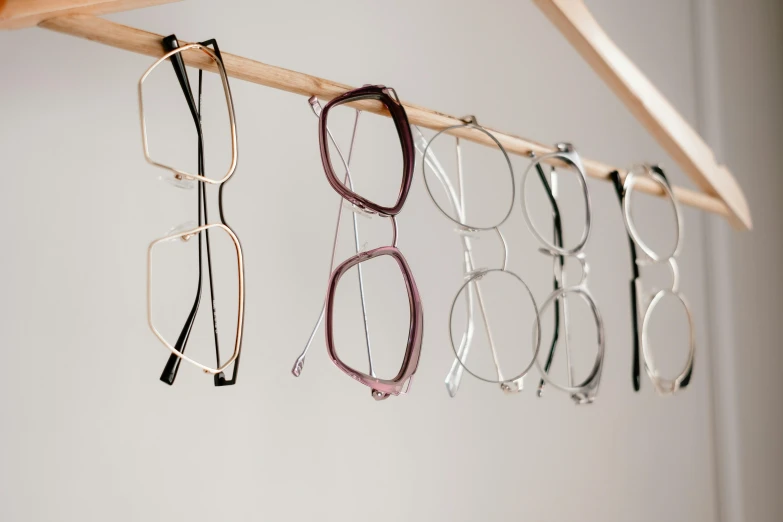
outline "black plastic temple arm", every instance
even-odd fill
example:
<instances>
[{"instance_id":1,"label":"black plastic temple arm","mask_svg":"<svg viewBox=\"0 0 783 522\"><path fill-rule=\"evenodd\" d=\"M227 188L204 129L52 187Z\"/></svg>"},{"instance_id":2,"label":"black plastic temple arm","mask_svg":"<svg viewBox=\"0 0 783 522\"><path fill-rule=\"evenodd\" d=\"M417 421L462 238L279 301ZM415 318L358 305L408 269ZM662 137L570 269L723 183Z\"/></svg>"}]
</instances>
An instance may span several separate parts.
<instances>
[{"instance_id":1,"label":"black plastic temple arm","mask_svg":"<svg viewBox=\"0 0 783 522\"><path fill-rule=\"evenodd\" d=\"M184 353L199 308L202 291L202 242L199 234L198 242L198 274L197 291L193 305L175 345L175 349L180 353ZM192 98L192 93L183 61L178 53L170 59L178 80L183 91L195 123L199 137L199 149L201 146L202 138L200 124L195 105ZM171 353L160 376L160 380L169 385L173 385L179 370L181 358ZM163 38L162 42L165 52L169 52L179 47L178 42L174 34ZM203 195L199 185L197 199L198 225L201 225L207 221L202 219Z\"/></svg>"},{"instance_id":2,"label":"black plastic temple arm","mask_svg":"<svg viewBox=\"0 0 783 522\"><path fill-rule=\"evenodd\" d=\"M185 66L180 54L174 54L170 60L194 121L198 139L198 169L199 175L204 176L204 150L203 135L201 123L201 97L202 71L199 71L199 91L198 108L195 102ZM180 353L184 352L200 303L202 291L202 241L199 234L198 256L199 272L197 294L192 308L175 347ZM207 261L212 310L214 336L217 364L220 365L220 360L214 300L214 287L213 282L209 231L205 231L204 236L206 244ZM161 375L161 380L170 385L174 383L182 359L172 354L169 358ZM206 190L204 182L198 182L198 225L209 223L206 201ZM179 45L175 35L171 35L163 39L163 45L166 52L176 49ZM235 377L230 383L220 374L215 376L215 385L220 386L234 383Z\"/></svg>"},{"instance_id":3,"label":"black plastic temple arm","mask_svg":"<svg viewBox=\"0 0 783 522\"><path fill-rule=\"evenodd\" d=\"M631 306L632 322L632 381L634 390L638 392L640 389L641 376L640 363L640 344L637 283L640 274L637 262L637 253L635 244L629 233L628 240L631 264L632 277L630 283ZM625 197L625 190L618 171L611 171L610 176L612 181L622 210L623 201Z\"/></svg>"},{"instance_id":4,"label":"black plastic temple arm","mask_svg":"<svg viewBox=\"0 0 783 522\"><path fill-rule=\"evenodd\" d=\"M562 223L561 216L558 205L544 171L539 162L535 166L552 208L553 220L553 234L554 244L559 247L563 246L562 231ZM548 373L553 362L555 352L559 339L560 311L560 307L559 298L554 301L554 328L553 335L547 359L545 365L544 371ZM556 292L560 287L558 277L553 277L553 288ZM539 381L538 396L541 396L545 383L543 378ZM564 256L558 256L559 265L562 272L564 265Z\"/></svg>"},{"instance_id":5,"label":"black plastic temple arm","mask_svg":"<svg viewBox=\"0 0 783 522\"><path fill-rule=\"evenodd\" d=\"M236 383L238 375L238 369L241 357L241 350L233 364L232 377L228 380L222 372L214 376L214 386L230 386ZM219 219L224 225L228 226L224 216L223 205L223 190L228 182L221 184L218 190L218 203ZM218 344L216 317L214 313L214 293L211 293L212 298L213 318L213 324L215 335L215 340L217 363L219 367L220 359ZM222 63L222 56L217 42L214 38L201 42L201 45L213 48L218 59ZM210 287L212 290L212 281L211 264L209 264ZM228 90L229 98L231 98L230 86L227 81L226 86ZM199 77L200 83L202 71L199 71Z\"/></svg>"}]
</instances>

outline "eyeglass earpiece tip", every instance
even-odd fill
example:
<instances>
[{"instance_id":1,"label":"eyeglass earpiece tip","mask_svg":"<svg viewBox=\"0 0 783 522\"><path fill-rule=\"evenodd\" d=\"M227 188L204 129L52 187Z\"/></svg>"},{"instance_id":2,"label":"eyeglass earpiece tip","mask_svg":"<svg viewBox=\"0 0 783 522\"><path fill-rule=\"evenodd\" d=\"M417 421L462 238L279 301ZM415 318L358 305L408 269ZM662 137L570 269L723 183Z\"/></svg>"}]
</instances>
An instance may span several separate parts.
<instances>
[{"instance_id":1,"label":"eyeglass earpiece tip","mask_svg":"<svg viewBox=\"0 0 783 522\"><path fill-rule=\"evenodd\" d=\"M236 380L234 377L232 380L227 380L223 372L219 372L221 373L214 375L214 385L217 387L229 386L235 384Z\"/></svg>"},{"instance_id":2,"label":"eyeglass earpiece tip","mask_svg":"<svg viewBox=\"0 0 783 522\"><path fill-rule=\"evenodd\" d=\"M301 359L297 359L297 360L292 368L291 372L293 376L298 377L300 376L303 369L304 363L304 359L299 358Z\"/></svg>"}]
</instances>

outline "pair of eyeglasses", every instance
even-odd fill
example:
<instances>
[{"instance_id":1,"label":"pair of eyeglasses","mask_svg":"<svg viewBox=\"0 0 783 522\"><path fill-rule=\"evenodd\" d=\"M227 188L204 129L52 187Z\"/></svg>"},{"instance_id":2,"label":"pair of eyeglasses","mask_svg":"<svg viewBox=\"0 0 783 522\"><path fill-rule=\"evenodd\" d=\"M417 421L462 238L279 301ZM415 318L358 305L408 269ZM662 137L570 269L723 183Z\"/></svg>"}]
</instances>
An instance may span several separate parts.
<instances>
[{"instance_id":1,"label":"pair of eyeglasses","mask_svg":"<svg viewBox=\"0 0 783 522\"><path fill-rule=\"evenodd\" d=\"M242 341L244 315L244 265L241 245L237 236L225 221L223 207L223 188L235 171L237 163L237 141L234 108L227 76L217 43L213 40L179 46L176 36L172 35L163 39L165 54L148 68L139 81L138 88L139 105L144 156L149 163L168 172L164 179L177 187L187 189L197 187L198 223L176 226L169 234L152 242L148 248L147 301L148 323L153 333L171 353L160 379L169 385L173 384L183 360L214 376L215 386L233 385L236 381ZM176 88L172 78L159 66L167 60L171 62L179 88L184 95L197 140L197 174L192 174L180 165L154 159L150 151L151 136L148 122L153 115L145 111L145 91L154 89L151 85L167 87L154 93L174 96L171 91ZM182 54L189 51L202 52L214 62L219 73L224 97L228 124L223 137L230 145L230 156L224 176L218 178L207 176L205 164L205 137L202 107L202 70L198 71L198 102L194 97ZM212 312L212 326L216 361L215 365L204 364L185 354L201 303L205 257ZM236 296L236 308L235 329L232 341L233 350L228 358L221 362L217 319L216 300L220 290ZM195 300L189 308L179 301L181 293L172 290L174 281L184 277L192 250L183 253L181 245L190 244L195 237L197 244L197 279ZM155 143L163 149L177 148L178 129L164 125L156 128ZM168 317L185 314L185 322L176 337L164 332L155 315L161 311ZM210 223L207 208L207 185L218 186L219 222ZM223 270L218 274L215 266L219 259L235 268L234 284L227 284ZM177 111L167 98L162 101L163 108L153 112L167 116ZM156 307L159 294L171 298L164 301L166 306ZM224 371L233 364L233 376L227 380Z\"/></svg>"},{"instance_id":2,"label":"pair of eyeglasses","mask_svg":"<svg viewBox=\"0 0 783 522\"><path fill-rule=\"evenodd\" d=\"M405 204L411 185L415 160L413 141L407 115L394 90L385 86L375 85L355 89L335 98L322 107L314 96L308 102L318 118L319 141L322 164L329 184L351 208L354 213L354 237L357 253L334 268L330 275L323 309L307 344L295 363L291 373L297 377L301 374L307 353L320 324L324 322L327 352L333 363L348 376L370 388L375 399L381 400L408 392L412 378L417 369L421 351L423 330L423 312L420 295L408 263L397 246L397 216ZM396 129L395 143L384 143L387 148L400 147L402 156L400 186L396 188L397 194L391 202L382 204L371 198L362 196L355 188L355 180L350 171L359 113L353 118L351 146L347 156L337 147L330 127L335 109L367 100L379 101L389 113ZM409 324L404 355L400 368L395 377L388 379L378 377L373 370L365 304L365 291L361 268L363 263L384 256L392 258L402 274L409 306ZM344 275L354 266L358 269L365 331L370 369L368 373L357 370L339 356L335 339L335 302L336 290ZM390 218L393 235L392 244L360 252L356 211ZM334 243L336 247L340 215L338 213L338 222ZM337 175L341 170L345 173L342 179ZM334 262L335 252L333 247L331 266Z\"/></svg>"},{"instance_id":3,"label":"pair of eyeglasses","mask_svg":"<svg viewBox=\"0 0 783 522\"><path fill-rule=\"evenodd\" d=\"M544 381L553 387L569 394L578 405L593 402L597 393L603 366L605 343L603 321L594 299L587 286L589 268L583 249L588 240L591 228L591 204L581 159L571 144L559 143L554 152L540 156L532 156L532 161L524 173L521 182L521 197L526 224L542 246L538 251L553 257L554 289L538 311L542 316L549 306L561 304L563 329L561 336L559 328L560 320L559 308L555 308L556 327L553 341L545 366L541 366L539 359L534 360ZM547 181L541 164L555 161L565 165L560 171L573 172L580 186L585 210L582 236L574 246L565 247L561 227L557 226L561 219L557 201L558 170L550 166L551 181ZM568 297L578 297L588 306L594 321L597 334L597 351L593 365L585 379L577 384L574 374L574 367L570 344L572 326L570 323ZM550 242L536 226L532 218L526 197L527 176L535 169L546 188L552 204L555 223L554 241ZM567 368L567 384L556 382L550 372L557 345L563 341ZM581 274L576 284L570 284L566 279L565 260L574 258L580 264ZM542 382L537 393L541 396L544 386Z\"/></svg>"},{"instance_id":4,"label":"pair of eyeglasses","mask_svg":"<svg viewBox=\"0 0 783 522\"><path fill-rule=\"evenodd\" d=\"M456 395L465 371L479 380L497 385L506 393L520 392L524 377L532 368L540 350L541 334L540 317L535 299L526 282L508 267L508 246L500 227L507 221L513 209L515 190L513 167L505 149L493 134L480 125L474 116L468 116L459 124L443 129L427 141L417 128L416 145L422 156L422 170L426 188L434 204L442 214L457 226L456 230L460 235L464 259L464 281L455 294L449 313L449 338L455 357L444 383L450 396ZM498 194L484 194L489 200L503 193L508 194L508 207L502 205L488 216L472 216L469 220L466 194L469 190L465 175L464 155L459 137L455 137L456 165L456 188L443 163L435 153L433 145L445 133L461 127L486 135L500 154L493 152L494 162L483 157L480 166L484 185L489 175L498 183ZM520 324L518 312L526 303L534 315L533 340L530 357L515 337L503 343L493 331L490 321L505 321L503 332L512 329L508 321ZM493 232L500 242L502 253L500 268L479 268L475 260L473 241L479 239L486 232ZM477 308L484 327L482 332L490 355L482 358L475 353ZM462 313L456 313L459 302L464 302ZM455 332L461 332L460 342L456 343ZM464 328L459 329L458 318L464 322ZM481 193L481 187L474 186L473 190ZM480 201L472 204L476 207L485 203ZM509 307L513 310L511 315L507 314ZM441 190L446 197L439 197Z\"/></svg>"},{"instance_id":5,"label":"pair of eyeglasses","mask_svg":"<svg viewBox=\"0 0 783 522\"><path fill-rule=\"evenodd\" d=\"M669 182L662 168L656 165L634 165L622 183L618 171L611 172L611 177L622 208L623 219L628 236L633 278L630 286L633 334L633 351L632 378L635 391L640 391L640 350L643 355L646 371L659 395L670 395L687 386L692 376L696 343L692 313L689 305L683 294L679 290L679 269L676 257L680 251L683 232L683 226L680 209ZM655 363L649 338L650 323L653 313L668 295L679 301L684 310L688 324L689 333L688 356L682 371L673 379L662 377ZM668 253L659 254L642 239L633 220L632 213L632 195L635 185L642 179L649 179L661 188L673 207L675 223L675 239L673 247ZM640 267L653 264L668 264L672 278L671 287L647 293L643 292ZM640 257L637 248L644 254Z\"/></svg>"}]
</instances>

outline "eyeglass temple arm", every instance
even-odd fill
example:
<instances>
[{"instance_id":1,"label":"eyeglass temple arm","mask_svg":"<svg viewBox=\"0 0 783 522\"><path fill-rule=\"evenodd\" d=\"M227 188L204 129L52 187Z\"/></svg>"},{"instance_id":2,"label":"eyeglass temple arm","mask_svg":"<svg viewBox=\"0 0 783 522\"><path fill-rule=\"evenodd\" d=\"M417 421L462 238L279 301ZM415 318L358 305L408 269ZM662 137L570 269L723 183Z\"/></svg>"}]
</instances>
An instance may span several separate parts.
<instances>
[{"instance_id":1,"label":"eyeglass temple arm","mask_svg":"<svg viewBox=\"0 0 783 522\"><path fill-rule=\"evenodd\" d=\"M491 327L485 305L480 283L476 280L473 284L478 301L484 325L484 330L487 337L494 364L496 369L497 378L501 383L501 389L509 391L518 391L521 387L521 381L509 385L502 374L500 361L498 353L496 349ZM463 166L461 149L459 137L456 137L456 146L459 200L459 206L464 220L466 217L466 211ZM463 236L463 241L466 251L466 260L469 270L475 270L469 239ZM504 269L505 267L508 254L507 245L499 229L496 228L502 242L504 250ZM471 346L466 343L464 356L466 357ZM468 312L472 313L473 309L469 307ZM472 315L469 320L472 322ZM470 293L467 298L470 299Z\"/></svg>"},{"instance_id":2,"label":"eyeglass temple arm","mask_svg":"<svg viewBox=\"0 0 783 522\"><path fill-rule=\"evenodd\" d=\"M204 147L200 113L202 76L202 71L199 71L199 104L197 108L183 60L180 54L175 54L170 60L194 121L198 139L198 169L199 175L204 175ZM199 274L197 295L193 306L175 347L180 353L184 352L199 306L202 293L202 242L199 236L198 260L199 264ZM205 231L205 241L207 249L207 260L213 323L213 329L217 363L220 364L219 348L214 299L214 289L212 271L209 231ZM161 380L170 385L175 381L182 359L172 354L167 362L161 375ZM198 188L198 207L199 224L202 224L202 211L204 224L208 222L205 185L199 181ZM235 361L234 374L231 380L227 381L222 373L214 376L214 385L221 386L235 383L237 366ZM177 38L173 34L163 39L164 49L168 52L179 47ZM212 40L202 45L213 45L219 60L220 56L216 41Z\"/></svg>"},{"instance_id":3,"label":"eyeglass temple arm","mask_svg":"<svg viewBox=\"0 0 783 522\"><path fill-rule=\"evenodd\" d=\"M356 110L347 160L327 126L328 137L334 146L345 170L344 184L348 185L349 189L353 191L353 181L350 171L350 167L356 135L360 111ZM363 279L363 273L360 263L357 267L363 321L368 358L370 375L375 376L373 366ZM317 333L324 319L326 302L324 302L314 327L303 350L297 358L292 369L292 374L297 377L301 375L307 354ZM344 200L341 198L338 210L332 249L330 263L330 276L333 269ZM355 250L357 254L360 249L359 230L356 212L352 212ZM308 100L315 116L320 118L322 108L317 98L313 96Z\"/></svg>"},{"instance_id":4,"label":"eyeglass temple arm","mask_svg":"<svg viewBox=\"0 0 783 522\"><path fill-rule=\"evenodd\" d=\"M207 246L207 261L208 265L213 314L212 313L215 341L217 366L220 366L219 343L218 339L214 299L213 284L211 264L211 256L209 246L209 230L205 231L205 238ZM240 351L232 366L233 368L231 379L226 379L223 372L214 375L214 384L216 387L234 385L236 383L238 375L238 369L241 357L241 345ZM223 190L229 180L221 184L218 190L218 208L220 221L225 225L227 225L224 215L223 208ZM214 38L200 42L200 44L206 47L212 47L218 60L222 63L222 56L217 42ZM201 135L202 130L201 123L201 84L203 71L199 69L199 102L197 113L199 124L199 132ZM203 137L200 136L201 140L200 159L202 171L204 166L203 149ZM206 194L204 194L204 207L205 221L207 216L206 201ZM231 96L230 85L226 83L229 96ZM181 55L177 55L178 59L182 63ZM202 183L203 190L206 191L205 184Z\"/></svg>"},{"instance_id":5,"label":"eyeglass temple arm","mask_svg":"<svg viewBox=\"0 0 783 522\"><path fill-rule=\"evenodd\" d=\"M372 377L376 377L374 370L371 342L369 330L369 324L366 300L364 288L363 268L360 262L357 266L357 272L363 325L365 337L365 342L368 359L369 373ZM349 148L346 159L336 142L330 130L327 128L328 135L338 154L345 170L344 184L347 184L350 190L355 191L354 186L353 179L350 172L350 165L353 153L358 125L358 120L361 112L356 110ZM354 245L355 253L358 254L361 248L360 244L359 227L357 212L355 211L351 213L354 236ZM335 236L339 231L339 220L336 227ZM316 102L319 112L319 117L321 108L316 98ZM312 105L315 113L316 105ZM336 248L336 240L332 248ZM334 251L331 257L334 258Z\"/></svg>"},{"instance_id":6,"label":"eyeglass temple arm","mask_svg":"<svg viewBox=\"0 0 783 522\"><path fill-rule=\"evenodd\" d=\"M175 349L180 353L184 353L199 307L202 293L202 284L201 261L202 251L201 240L199 236L198 258L199 270L197 291L194 303L175 345ZM176 54L170 60L184 94L199 133L199 143L201 142L200 135L200 128L190 86L188 82L184 65L180 55ZM172 354L167 361L160 377L161 381L169 385L173 385L182 359ZM174 34L163 38L162 43L165 53L180 47ZM202 205L202 194L201 187L198 187L198 224L201 225Z\"/></svg>"},{"instance_id":7,"label":"eyeglass temple arm","mask_svg":"<svg viewBox=\"0 0 783 522\"><path fill-rule=\"evenodd\" d=\"M182 90L195 125L199 138L200 145L203 140L199 114L188 77L184 62L180 53L174 54L170 59L172 65L176 76ZM162 42L165 51L170 52L180 47L176 36L173 34L163 38Z\"/></svg>"},{"instance_id":8,"label":"eyeglass temple arm","mask_svg":"<svg viewBox=\"0 0 783 522\"><path fill-rule=\"evenodd\" d=\"M637 287L640 275L639 268L637 262L637 252L635 244L630 234L627 233L631 260L632 278L630 282L633 344L632 347L633 352L632 357L632 381L634 390L638 392L640 389L641 376L640 367L640 343L639 330L638 291ZM625 196L625 192L623 183L617 170L610 172L610 177L613 183L622 211L622 206Z\"/></svg>"},{"instance_id":9,"label":"eyeglass temple arm","mask_svg":"<svg viewBox=\"0 0 783 522\"><path fill-rule=\"evenodd\" d=\"M540 163L536 163L535 167L541 182L544 187L547 197L552 207L553 223L553 239L555 245L562 248L563 243L562 234L562 220L557 201L543 169ZM545 373L548 373L553 362L555 352L559 339L560 313L560 302L557 298L553 304L554 310L554 330L549 352L544 369ZM541 398L545 384L543 377L539 383L537 394ZM553 277L553 288L555 291L559 289L560 285L557 277ZM564 256L560 255L558 259L561 271L564 269Z\"/></svg>"},{"instance_id":10,"label":"eyeglass temple arm","mask_svg":"<svg viewBox=\"0 0 783 522\"><path fill-rule=\"evenodd\" d=\"M664 182L671 188L671 186L667 177L662 168L658 165L652 165L650 169L660 175ZM691 365L687 374L683 378L682 382L680 384L680 388L684 388L687 387L691 379L693 371L693 365Z\"/></svg>"},{"instance_id":11,"label":"eyeglass temple arm","mask_svg":"<svg viewBox=\"0 0 783 522\"><path fill-rule=\"evenodd\" d=\"M466 307L467 317L466 326L455 358L449 371L446 376L444 383L450 396L455 397L460 386L462 377L464 373L464 368L461 361L468 356L474 332L474 296L475 290L474 285L469 285L466 294ZM447 195L452 208L460 220L464 222L464 209L461 203L463 194L458 195L440 163L432 150L427 148L427 141L420 129L416 125L411 125L414 132L414 143L416 148L422 156L422 160L430 166ZM462 240L466 273L475 269L472 257L471 240L463 235Z\"/></svg>"}]
</instances>

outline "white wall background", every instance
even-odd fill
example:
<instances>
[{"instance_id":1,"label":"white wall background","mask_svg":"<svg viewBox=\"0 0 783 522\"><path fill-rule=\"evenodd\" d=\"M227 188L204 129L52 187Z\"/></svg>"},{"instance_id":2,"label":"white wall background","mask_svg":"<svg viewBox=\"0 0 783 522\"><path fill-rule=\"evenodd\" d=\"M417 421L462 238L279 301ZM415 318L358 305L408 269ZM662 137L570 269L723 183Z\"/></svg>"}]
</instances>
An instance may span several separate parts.
<instances>
[{"instance_id":1,"label":"white wall background","mask_svg":"<svg viewBox=\"0 0 783 522\"><path fill-rule=\"evenodd\" d=\"M40 30L0 33L2 82L0 148L6 183L0 195L0 216L7 225L0 264L4 275L0 340L8 373L0 383L0 514L2 520L209 520L219 516L247 519L342 520L370 516L377 520L497 520L508 516L539 520L717 520L720 511L713 409L710 347L701 343L692 387L672 400L660 399L645 380L641 394L631 392L626 243L615 196L610 185L591 181L595 231L586 251L592 267L591 286L607 323L607 356L600 396L594 406L577 408L564 395L535 399L531 379L524 394L506 398L493 387L466 380L457 400L448 398L441 381L451 359L446 336L446 312L460 278L458 240L427 200L419 174L400 222L402 247L414 271L426 306L425 350L411 395L378 403L328 362L320 338L299 381L289 375L290 366L306 338L322 297L336 197L325 181L318 157L314 120L302 97L232 81L240 133L240 167L226 194L228 218L244 243L248 272L247 322L240 384L230 389L216 389L197 371L186 367L173 389L156 380L166 354L148 330L145 318L145 247L191 211L143 160L139 142L135 88L150 59ZM392 84L404 99L455 114L476 113L485 124L545 142L571 140L585 156L621 165L647 160L671 162L541 14L529 2L388 2L383 5L341 0L325 8L305 1L274 4L195 1L111 16L116 21L185 39L217 38L223 50L351 84ZM698 104L693 8L689 2L589 2L599 21L689 120L695 121ZM740 343L749 358L738 374L740 400L763 404L753 416L743 407L742 468L749 520L779 520L782 506L772 497L781 472L764 464L781 457L777 438L762 423L782 418L764 387L777 373L760 355L774 350L774 336ZM704 223L717 220L686 209L686 243L681 262L684 285L698 319L698 339L709 339L707 301L711 297ZM551 278L517 208L508 229L516 248L513 266L543 300ZM767 43L753 24L772 21L760 11L740 29L731 24L734 6L728 1L720 9L721 30L763 48L779 63L780 39ZM726 157L751 197L776 202L772 191L748 183L760 170L739 168L758 157L727 145ZM736 50L724 75L726 97L742 91L742 77L763 68ZM777 305L769 293L766 324L742 314L737 333L767 332ZM737 310L750 315L765 289L739 284ZM753 129L757 121L736 105L725 113L726 128L737 117ZM780 134L779 119L757 108L770 129ZM767 219L768 237L779 237L779 219ZM384 244L388 233L382 225L370 244ZM668 172L677 184L690 184L673 166ZM743 266L743 250L736 249L734 266ZM754 367L769 377L752 381Z\"/></svg>"},{"instance_id":2,"label":"white wall background","mask_svg":"<svg viewBox=\"0 0 783 522\"><path fill-rule=\"evenodd\" d=\"M740 441L736 473L741 479L742 506L747 520L779 521L783 515L783 500L780 495L780 485L783 481L783 451L779 434L783 428L783 411L773 389L776 378L783 369L783 361L776 324L781 307L779 297L783 284L777 261L783 252L782 216L779 202L783 192L783 183L777 174L778 164L775 151L783 138L783 106L778 99L783 86L783 32L780 28L783 21L783 3L762 1L746 3L723 0L717 3L716 28L720 35L718 53L722 57L718 82L722 159L733 167L754 211L754 231L750 234L734 234L722 228L732 267L730 275L734 300L724 304L736 315L733 365L736 369L738 428L733 434ZM715 403L719 411L725 409L727 400ZM720 274L716 284L727 279L725 274Z\"/></svg>"}]
</instances>

